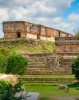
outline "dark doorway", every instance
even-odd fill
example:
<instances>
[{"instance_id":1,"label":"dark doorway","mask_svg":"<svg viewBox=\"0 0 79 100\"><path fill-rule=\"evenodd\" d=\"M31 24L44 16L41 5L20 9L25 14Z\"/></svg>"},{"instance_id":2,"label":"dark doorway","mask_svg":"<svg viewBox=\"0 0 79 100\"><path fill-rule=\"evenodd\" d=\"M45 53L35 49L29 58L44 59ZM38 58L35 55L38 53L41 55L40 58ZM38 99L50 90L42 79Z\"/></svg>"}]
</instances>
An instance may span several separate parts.
<instances>
[{"instance_id":1,"label":"dark doorway","mask_svg":"<svg viewBox=\"0 0 79 100\"><path fill-rule=\"evenodd\" d=\"M60 31L58 31L59 35L60 38L60 33L61 35Z\"/></svg>"},{"instance_id":2,"label":"dark doorway","mask_svg":"<svg viewBox=\"0 0 79 100\"><path fill-rule=\"evenodd\" d=\"M19 31L17 34L18 39L19 38L21 37L21 33Z\"/></svg>"},{"instance_id":3,"label":"dark doorway","mask_svg":"<svg viewBox=\"0 0 79 100\"><path fill-rule=\"evenodd\" d=\"M37 34L37 39L40 39L40 34Z\"/></svg>"}]
</instances>

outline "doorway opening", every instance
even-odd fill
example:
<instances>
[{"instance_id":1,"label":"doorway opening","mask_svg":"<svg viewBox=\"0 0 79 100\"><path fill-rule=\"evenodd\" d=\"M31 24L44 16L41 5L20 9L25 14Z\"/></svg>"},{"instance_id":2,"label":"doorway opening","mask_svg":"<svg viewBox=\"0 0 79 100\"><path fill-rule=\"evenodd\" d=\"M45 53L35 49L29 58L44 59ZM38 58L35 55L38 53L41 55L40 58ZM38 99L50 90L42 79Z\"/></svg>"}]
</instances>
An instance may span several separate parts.
<instances>
[{"instance_id":1,"label":"doorway opening","mask_svg":"<svg viewBox=\"0 0 79 100\"><path fill-rule=\"evenodd\" d=\"M58 32L59 34L59 38L61 34L60 35L60 31Z\"/></svg>"},{"instance_id":2,"label":"doorway opening","mask_svg":"<svg viewBox=\"0 0 79 100\"><path fill-rule=\"evenodd\" d=\"M19 38L21 37L21 33L19 31L17 34L18 39Z\"/></svg>"}]
</instances>

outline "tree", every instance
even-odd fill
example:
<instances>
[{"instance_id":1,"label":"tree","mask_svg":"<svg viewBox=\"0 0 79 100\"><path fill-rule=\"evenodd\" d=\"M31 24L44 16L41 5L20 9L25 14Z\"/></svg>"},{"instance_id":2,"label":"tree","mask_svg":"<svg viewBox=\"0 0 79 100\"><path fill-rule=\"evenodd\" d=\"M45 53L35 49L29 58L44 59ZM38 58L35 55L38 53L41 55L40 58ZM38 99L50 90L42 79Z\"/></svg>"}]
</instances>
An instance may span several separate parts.
<instances>
[{"instance_id":1,"label":"tree","mask_svg":"<svg viewBox=\"0 0 79 100\"><path fill-rule=\"evenodd\" d=\"M16 100L14 96L13 90L14 90L13 86L8 82L6 81L0 80L0 100Z\"/></svg>"},{"instance_id":2,"label":"tree","mask_svg":"<svg viewBox=\"0 0 79 100\"><path fill-rule=\"evenodd\" d=\"M74 29L74 35L75 37L79 37L79 29L78 27L75 31Z\"/></svg>"},{"instance_id":3,"label":"tree","mask_svg":"<svg viewBox=\"0 0 79 100\"><path fill-rule=\"evenodd\" d=\"M6 73L17 74L21 75L24 74L25 74L27 65L28 64L28 60L20 55L14 54L12 54L12 55L8 57L7 64L7 68Z\"/></svg>"},{"instance_id":4,"label":"tree","mask_svg":"<svg viewBox=\"0 0 79 100\"><path fill-rule=\"evenodd\" d=\"M19 82L15 85L13 85L7 81L3 80L0 80L0 100L22 100L18 97L16 97L16 93L21 91L23 88L22 89L23 85L23 82ZM20 93L19 95L21 95Z\"/></svg>"},{"instance_id":5,"label":"tree","mask_svg":"<svg viewBox=\"0 0 79 100\"><path fill-rule=\"evenodd\" d=\"M3 47L1 48L0 49L0 53L2 54L6 57L10 55L10 50L8 48L4 47Z\"/></svg>"},{"instance_id":6,"label":"tree","mask_svg":"<svg viewBox=\"0 0 79 100\"><path fill-rule=\"evenodd\" d=\"M79 55L74 61L72 64L72 73L75 74L76 79L79 80Z\"/></svg>"},{"instance_id":7,"label":"tree","mask_svg":"<svg viewBox=\"0 0 79 100\"><path fill-rule=\"evenodd\" d=\"M7 61L7 59L3 56L5 55L0 54L0 73L4 73L6 69Z\"/></svg>"},{"instance_id":8,"label":"tree","mask_svg":"<svg viewBox=\"0 0 79 100\"><path fill-rule=\"evenodd\" d=\"M75 35L75 37L79 37L79 32L76 32Z\"/></svg>"}]
</instances>

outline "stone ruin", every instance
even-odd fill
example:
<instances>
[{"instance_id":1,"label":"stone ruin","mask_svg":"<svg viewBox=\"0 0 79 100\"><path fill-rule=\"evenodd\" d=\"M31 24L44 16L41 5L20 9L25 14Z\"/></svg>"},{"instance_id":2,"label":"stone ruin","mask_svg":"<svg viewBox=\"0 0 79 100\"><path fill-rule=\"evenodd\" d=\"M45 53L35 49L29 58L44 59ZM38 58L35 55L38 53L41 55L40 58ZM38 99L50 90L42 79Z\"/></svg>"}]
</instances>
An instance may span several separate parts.
<instances>
[{"instance_id":1,"label":"stone ruin","mask_svg":"<svg viewBox=\"0 0 79 100\"><path fill-rule=\"evenodd\" d=\"M76 60L76 56L73 57L71 56L72 57L68 56L57 55L52 53L46 54L48 53L44 54L26 54L22 53L23 56L29 59L29 62L28 67L26 73L27 74L28 74L32 75L30 74L34 75L32 74L39 75L46 75L61 74L72 74L72 66L71 68L72 62L75 58Z\"/></svg>"},{"instance_id":2,"label":"stone ruin","mask_svg":"<svg viewBox=\"0 0 79 100\"><path fill-rule=\"evenodd\" d=\"M19 76L17 75L7 74L9 75L5 74L0 74L0 80L8 81L9 82L13 85L17 84L19 81Z\"/></svg>"},{"instance_id":3,"label":"stone ruin","mask_svg":"<svg viewBox=\"0 0 79 100\"><path fill-rule=\"evenodd\" d=\"M59 30L44 26L45 25L38 25L36 24L23 21L5 21L4 20L3 25L4 38L28 38L37 39L49 41L55 41L55 37L69 37L73 36L73 35L63 31Z\"/></svg>"}]
</instances>

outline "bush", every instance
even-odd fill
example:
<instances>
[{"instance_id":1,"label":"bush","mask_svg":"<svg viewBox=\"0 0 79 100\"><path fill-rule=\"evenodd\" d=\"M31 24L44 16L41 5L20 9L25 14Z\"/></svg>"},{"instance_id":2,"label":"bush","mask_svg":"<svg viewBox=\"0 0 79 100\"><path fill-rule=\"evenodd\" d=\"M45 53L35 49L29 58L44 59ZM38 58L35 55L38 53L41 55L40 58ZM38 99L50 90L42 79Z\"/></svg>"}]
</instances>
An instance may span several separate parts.
<instances>
[{"instance_id":1,"label":"bush","mask_svg":"<svg viewBox=\"0 0 79 100\"><path fill-rule=\"evenodd\" d=\"M16 92L18 92L22 90L23 84L22 82L18 82L15 86L12 86L9 82L1 80L0 81L0 100L21 100L16 97L15 96Z\"/></svg>"},{"instance_id":2,"label":"bush","mask_svg":"<svg viewBox=\"0 0 79 100\"><path fill-rule=\"evenodd\" d=\"M8 57L7 68L6 73L17 74L21 75L24 74L25 74L28 61L28 60L20 55L14 54L12 54L12 55Z\"/></svg>"},{"instance_id":3,"label":"bush","mask_svg":"<svg viewBox=\"0 0 79 100\"><path fill-rule=\"evenodd\" d=\"M21 81L17 83L14 87L14 89L15 93L21 91L22 90L23 82L21 82Z\"/></svg>"},{"instance_id":4,"label":"bush","mask_svg":"<svg viewBox=\"0 0 79 100\"><path fill-rule=\"evenodd\" d=\"M6 69L7 61L7 59L3 56L5 55L0 54L0 73L4 73Z\"/></svg>"},{"instance_id":5,"label":"bush","mask_svg":"<svg viewBox=\"0 0 79 100\"><path fill-rule=\"evenodd\" d=\"M8 48L2 47L4 48L0 48L0 53L4 55L6 57L10 55L10 52Z\"/></svg>"},{"instance_id":6,"label":"bush","mask_svg":"<svg viewBox=\"0 0 79 100\"><path fill-rule=\"evenodd\" d=\"M79 80L79 55L74 61L72 64L72 73L75 74L76 79Z\"/></svg>"},{"instance_id":7,"label":"bush","mask_svg":"<svg viewBox=\"0 0 79 100\"><path fill-rule=\"evenodd\" d=\"M15 100L15 99L13 92L13 87L9 82L0 80L0 100Z\"/></svg>"}]
</instances>

